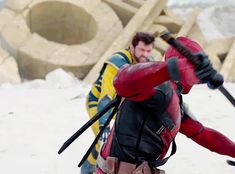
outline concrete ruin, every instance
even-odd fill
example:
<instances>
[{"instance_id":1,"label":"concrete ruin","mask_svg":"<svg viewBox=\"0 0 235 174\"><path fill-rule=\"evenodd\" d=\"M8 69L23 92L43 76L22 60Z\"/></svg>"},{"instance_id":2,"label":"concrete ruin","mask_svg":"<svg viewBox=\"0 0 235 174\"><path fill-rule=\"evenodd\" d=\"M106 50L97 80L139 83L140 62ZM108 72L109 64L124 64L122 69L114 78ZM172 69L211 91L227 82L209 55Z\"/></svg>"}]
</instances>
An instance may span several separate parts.
<instances>
[{"instance_id":1,"label":"concrete ruin","mask_svg":"<svg viewBox=\"0 0 235 174\"><path fill-rule=\"evenodd\" d=\"M0 12L0 23L1 47L7 51L17 62L21 78L31 79L40 78L44 78L47 73L57 68L62 68L67 71L71 72L77 77L89 83L94 82L104 61L114 52L120 49L128 46L133 35L138 31L145 31L150 32L156 35L156 41L154 45L153 55L156 61L161 59L168 46L165 42L158 37L158 33L167 29L175 36L187 36L198 41L208 54L215 68L223 74L226 81L235 82L235 71L233 67L235 66L234 51L234 38L229 38L211 42L207 41L201 31L196 21L199 13L199 9L194 9L186 21L183 20L173 12L170 8L166 6L167 0L73 0L6 0L6 5Z\"/></svg>"},{"instance_id":2,"label":"concrete ruin","mask_svg":"<svg viewBox=\"0 0 235 174\"><path fill-rule=\"evenodd\" d=\"M0 30L1 33L2 47L8 51L17 60L21 77L29 79L44 78L47 73L59 67L71 72L81 79L85 77L85 76L91 68L99 59L118 34L122 32L123 28L120 20L112 9L105 3L99 0L62 0L58 1L44 0L35 0L31 1L27 0L17 1L10 0L6 2L6 7L1 11L7 11L7 17L12 19L5 21Z\"/></svg>"},{"instance_id":3,"label":"concrete ruin","mask_svg":"<svg viewBox=\"0 0 235 174\"><path fill-rule=\"evenodd\" d=\"M21 83L21 79L19 75L18 67L15 59L9 55L6 51L0 48L0 80L0 84L6 83L17 84Z\"/></svg>"}]
</instances>

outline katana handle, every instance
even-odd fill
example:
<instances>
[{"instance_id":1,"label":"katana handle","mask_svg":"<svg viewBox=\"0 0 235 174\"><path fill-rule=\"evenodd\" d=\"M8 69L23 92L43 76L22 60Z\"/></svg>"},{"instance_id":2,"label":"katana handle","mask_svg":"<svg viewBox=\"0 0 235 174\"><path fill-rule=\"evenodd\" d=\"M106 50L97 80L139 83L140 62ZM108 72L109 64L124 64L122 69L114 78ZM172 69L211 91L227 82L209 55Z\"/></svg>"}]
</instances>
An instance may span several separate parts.
<instances>
[{"instance_id":1,"label":"katana handle","mask_svg":"<svg viewBox=\"0 0 235 174\"><path fill-rule=\"evenodd\" d=\"M76 132L64 143L60 149L59 148L58 154L60 154L73 142L87 129L96 121L101 117L109 110L120 103L120 99L121 100L119 96L117 96L114 100L110 101L103 109L101 112L99 112L94 116L87 122Z\"/></svg>"},{"instance_id":2,"label":"katana handle","mask_svg":"<svg viewBox=\"0 0 235 174\"><path fill-rule=\"evenodd\" d=\"M174 48L182 55L188 59L190 60L190 62L196 66L200 65L200 62L198 58L194 55L183 45L178 41L171 35L170 34L168 31L163 31L165 32L160 33L160 37L166 42Z\"/></svg>"},{"instance_id":3,"label":"katana handle","mask_svg":"<svg viewBox=\"0 0 235 174\"><path fill-rule=\"evenodd\" d=\"M81 167L82 165L88 157L93 149L95 148L95 146L97 143L100 137L103 133L105 129L109 124L112 119L116 113L118 109L119 105L116 105L112 111L112 112L109 116L103 127L101 129L97 136L96 136L94 141L93 142L90 146L89 148L83 157L78 165L78 167ZM119 98L119 102L120 100L122 98Z\"/></svg>"}]
</instances>

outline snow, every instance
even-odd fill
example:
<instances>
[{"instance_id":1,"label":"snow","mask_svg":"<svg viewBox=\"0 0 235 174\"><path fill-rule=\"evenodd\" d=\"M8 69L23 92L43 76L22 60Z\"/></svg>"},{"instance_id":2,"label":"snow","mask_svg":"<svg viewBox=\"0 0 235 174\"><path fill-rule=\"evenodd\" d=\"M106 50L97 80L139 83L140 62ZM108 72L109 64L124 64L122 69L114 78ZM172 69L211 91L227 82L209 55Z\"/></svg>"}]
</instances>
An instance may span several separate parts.
<instances>
[{"instance_id":1,"label":"snow","mask_svg":"<svg viewBox=\"0 0 235 174\"><path fill-rule=\"evenodd\" d=\"M74 82L75 78L72 76L59 69L51 73L47 76L47 80L36 80L24 83L25 84L13 86L9 84L3 85L0 89L0 94L1 98L0 103L1 107L0 116L0 138L1 142L0 147L0 168L5 174L22 173L48 174L63 173L79 173L76 164L81 157L83 152L86 150L93 138L91 131L87 131L77 142L73 144L69 150L60 156L56 153L63 142L88 120L85 105L85 95L91 87L80 81ZM53 81L57 79L56 83Z\"/></svg>"}]
</instances>

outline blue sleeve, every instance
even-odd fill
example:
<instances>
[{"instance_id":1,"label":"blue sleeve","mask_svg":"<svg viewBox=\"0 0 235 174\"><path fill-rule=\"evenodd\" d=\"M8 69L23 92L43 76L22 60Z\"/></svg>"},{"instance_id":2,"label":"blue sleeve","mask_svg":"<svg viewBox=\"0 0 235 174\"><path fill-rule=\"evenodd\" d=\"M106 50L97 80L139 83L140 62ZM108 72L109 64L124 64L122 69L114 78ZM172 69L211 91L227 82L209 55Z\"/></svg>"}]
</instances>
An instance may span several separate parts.
<instances>
[{"instance_id":1,"label":"blue sleeve","mask_svg":"<svg viewBox=\"0 0 235 174\"><path fill-rule=\"evenodd\" d=\"M98 112L102 111L102 110L104 107L105 106L111 101L111 98L107 95L106 95L99 101L98 106ZM109 117L111 113L112 109L111 109L105 113L99 120L99 126L101 126L105 124L105 123Z\"/></svg>"},{"instance_id":2,"label":"blue sleeve","mask_svg":"<svg viewBox=\"0 0 235 174\"><path fill-rule=\"evenodd\" d=\"M123 65L128 64L130 64L126 59L117 55L113 55L110 59L105 62L113 66L117 69L120 69Z\"/></svg>"}]
</instances>

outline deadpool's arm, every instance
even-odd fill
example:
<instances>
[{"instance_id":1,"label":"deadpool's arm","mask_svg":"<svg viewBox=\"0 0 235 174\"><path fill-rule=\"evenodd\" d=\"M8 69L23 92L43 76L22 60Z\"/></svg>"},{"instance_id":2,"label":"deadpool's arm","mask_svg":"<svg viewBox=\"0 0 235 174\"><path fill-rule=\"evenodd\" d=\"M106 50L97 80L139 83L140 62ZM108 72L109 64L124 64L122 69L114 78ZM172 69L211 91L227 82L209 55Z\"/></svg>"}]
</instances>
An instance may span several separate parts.
<instances>
[{"instance_id":1,"label":"deadpool's arm","mask_svg":"<svg viewBox=\"0 0 235 174\"><path fill-rule=\"evenodd\" d=\"M191 113L186 110L184 110L183 119L181 125L180 132L190 138L197 143L202 146L210 150L219 154L226 155L234 158L235 156L235 143L225 136L219 132L213 129L204 126L198 121L194 119Z\"/></svg>"},{"instance_id":2,"label":"deadpool's arm","mask_svg":"<svg viewBox=\"0 0 235 174\"><path fill-rule=\"evenodd\" d=\"M113 82L115 88L118 95L129 99L130 100L141 101L146 99L153 95L157 91L153 88L166 81L170 80L174 80L178 81L179 79L183 79L187 81L193 85L194 84L200 82L196 76L194 71L194 67L188 60L184 59L178 60L174 59L170 59L166 62L153 62L141 63L130 65L125 66L124 68L120 69Z\"/></svg>"}]
</instances>

